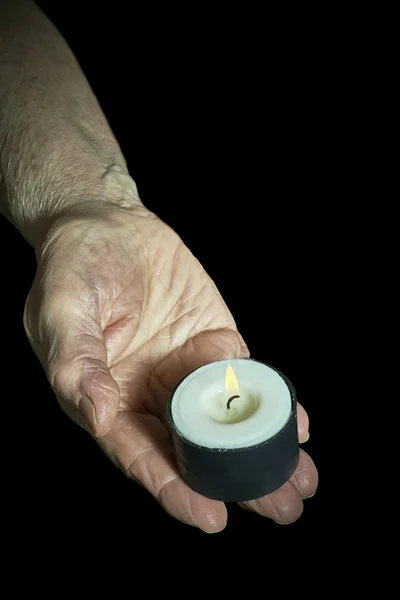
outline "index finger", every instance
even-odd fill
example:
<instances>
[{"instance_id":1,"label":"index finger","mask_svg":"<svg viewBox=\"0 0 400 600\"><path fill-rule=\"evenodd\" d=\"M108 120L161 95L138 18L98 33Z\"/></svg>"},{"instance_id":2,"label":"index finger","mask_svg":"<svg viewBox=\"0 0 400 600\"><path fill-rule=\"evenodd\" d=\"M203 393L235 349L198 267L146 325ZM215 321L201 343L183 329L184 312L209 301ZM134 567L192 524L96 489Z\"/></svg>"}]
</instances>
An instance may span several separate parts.
<instances>
[{"instance_id":1,"label":"index finger","mask_svg":"<svg viewBox=\"0 0 400 600\"><path fill-rule=\"evenodd\" d=\"M297 403L297 412L298 426L299 442L304 443L308 440L309 436L309 418L304 408L301 404Z\"/></svg>"}]
</instances>

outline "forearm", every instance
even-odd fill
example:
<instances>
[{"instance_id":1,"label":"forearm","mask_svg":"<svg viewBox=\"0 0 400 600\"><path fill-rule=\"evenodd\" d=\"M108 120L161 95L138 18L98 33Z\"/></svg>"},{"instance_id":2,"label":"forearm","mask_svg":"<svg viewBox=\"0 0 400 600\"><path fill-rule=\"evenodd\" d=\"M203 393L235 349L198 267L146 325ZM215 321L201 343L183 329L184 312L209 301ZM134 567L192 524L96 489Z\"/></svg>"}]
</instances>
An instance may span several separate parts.
<instances>
[{"instance_id":1,"label":"forearm","mask_svg":"<svg viewBox=\"0 0 400 600\"><path fill-rule=\"evenodd\" d=\"M138 201L135 184L128 175L125 160L95 97L70 49L60 34L35 4L27 0L0 0L0 209L14 224L31 244L35 244L50 220L74 207L80 208L105 201L130 202Z\"/></svg>"}]
</instances>

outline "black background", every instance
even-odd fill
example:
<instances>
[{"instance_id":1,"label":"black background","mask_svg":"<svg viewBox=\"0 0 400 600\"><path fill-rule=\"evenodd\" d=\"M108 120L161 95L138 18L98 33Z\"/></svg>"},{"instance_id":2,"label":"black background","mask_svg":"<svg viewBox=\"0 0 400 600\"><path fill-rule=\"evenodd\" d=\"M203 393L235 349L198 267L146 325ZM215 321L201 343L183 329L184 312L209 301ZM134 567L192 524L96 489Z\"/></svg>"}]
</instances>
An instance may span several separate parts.
<instances>
[{"instance_id":1,"label":"black background","mask_svg":"<svg viewBox=\"0 0 400 600\"><path fill-rule=\"evenodd\" d=\"M268 540L269 553L275 548L317 548L327 532L330 517L324 495L324 482L329 476L325 469L321 441L330 442L327 432L331 418L330 375L326 361L333 316L332 301L335 291L329 236L329 215L334 212L335 183L331 171L327 174L325 139L332 124L325 101L324 60L312 53L307 40L298 34L288 46L288 36L271 45L256 37L247 53L237 39L214 56L207 39L188 63L185 48L170 39L174 52L154 51L155 37L138 41L141 19L128 22L121 11L82 13L79 3L42 3L75 52L122 147L144 203L177 231L217 284L233 314L254 358L273 364L291 379L310 417L310 440L305 447L318 465L321 481L316 497L306 501L302 519L286 528L231 505L227 529L214 537L180 524L165 514L150 495L120 473L85 434L61 413L39 364L29 346L22 327L23 306L34 275L35 261L32 250L6 220L0 218L0 251L4 258L0 308L4 318L3 341L4 427L3 480L7 482L6 500L14 526L13 542L28 548L38 537L50 543L68 540L100 543L111 542L115 550L120 543L200 544L228 549L232 544Z\"/></svg>"}]
</instances>

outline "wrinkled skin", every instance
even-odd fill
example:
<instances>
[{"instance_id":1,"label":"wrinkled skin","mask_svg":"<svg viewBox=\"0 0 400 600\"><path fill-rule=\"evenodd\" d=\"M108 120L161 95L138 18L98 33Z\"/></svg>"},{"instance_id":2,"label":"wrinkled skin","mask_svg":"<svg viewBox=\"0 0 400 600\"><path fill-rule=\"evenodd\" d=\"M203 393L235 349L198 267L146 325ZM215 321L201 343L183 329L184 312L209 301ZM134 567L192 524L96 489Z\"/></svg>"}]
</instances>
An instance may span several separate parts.
<instances>
[{"instance_id":1,"label":"wrinkled skin","mask_svg":"<svg viewBox=\"0 0 400 600\"><path fill-rule=\"evenodd\" d=\"M88 430L115 464L129 476L147 488L171 516L209 532L216 532L225 528L227 515L224 503L210 500L189 489L180 478L175 465L172 447L165 418L165 407L169 392L179 379L197 367L212 361L229 358L249 357L249 353L230 313L214 284L175 232L142 206L128 211L117 207L93 216L69 216L54 222L39 250L37 274L26 304L24 323L28 337L45 370L62 408L74 421ZM311 458L302 451L297 471L288 482L275 492L261 499L243 503L243 507L282 523L294 522L302 512L303 498L311 496L317 488L317 472ZM303 408L298 405L299 441L305 441L308 436L308 418Z\"/></svg>"}]
</instances>

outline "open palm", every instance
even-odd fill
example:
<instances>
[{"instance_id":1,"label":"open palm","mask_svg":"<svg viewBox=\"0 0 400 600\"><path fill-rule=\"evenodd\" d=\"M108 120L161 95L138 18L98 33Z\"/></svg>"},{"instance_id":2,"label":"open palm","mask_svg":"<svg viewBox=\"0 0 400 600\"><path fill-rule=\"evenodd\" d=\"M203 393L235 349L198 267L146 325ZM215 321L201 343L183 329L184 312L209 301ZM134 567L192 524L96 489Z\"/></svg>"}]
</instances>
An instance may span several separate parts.
<instances>
[{"instance_id":1,"label":"open palm","mask_svg":"<svg viewBox=\"0 0 400 600\"><path fill-rule=\"evenodd\" d=\"M31 343L43 365L63 409L77 422L90 430L109 457L128 475L146 487L172 516L207 531L220 531L226 524L225 504L204 497L188 488L178 474L165 416L166 401L173 386L193 369L216 360L249 356L248 350L223 299L212 281L175 232L142 206L133 211L117 209L95 216L67 217L53 225L39 254L37 274L25 309L25 327ZM302 451L296 474L282 488L264 498L244 503L244 507L254 510L279 522L292 522L302 513L302 498L312 495L317 487L317 472L310 458ZM299 405L299 437L303 442L308 436L308 417Z\"/></svg>"}]
</instances>

